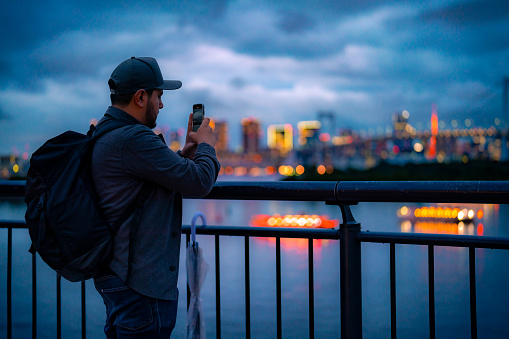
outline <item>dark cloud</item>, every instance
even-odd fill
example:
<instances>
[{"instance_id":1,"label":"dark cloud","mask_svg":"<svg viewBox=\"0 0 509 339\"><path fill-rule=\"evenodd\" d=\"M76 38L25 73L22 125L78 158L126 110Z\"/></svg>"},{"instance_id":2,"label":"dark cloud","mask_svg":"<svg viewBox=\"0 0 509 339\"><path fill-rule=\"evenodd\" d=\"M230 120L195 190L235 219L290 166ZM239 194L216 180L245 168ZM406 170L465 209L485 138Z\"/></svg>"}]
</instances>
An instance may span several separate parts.
<instances>
[{"instance_id":1,"label":"dark cloud","mask_svg":"<svg viewBox=\"0 0 509 339\"><path fill-rule=\"evenodd\" d=\"M149 27L152 22L146 20L145 14L150 14L156 22L159 15L170 14L181 18L182 22L190 21L200 25L200 20L209 20L220 17L227 10L228 0L176 1L167 1L153 0L139 1L135 0L113 1L92 0L86 1L72 0L68 1L54 0L48 0L43 2L27 1L9 1L4 4L0 13L0 29L4 32L11 32L1 38L5 48L20 48L49 37L55 36L63 32L75 30L94 31L121 29L141 29ZM119 22L128 17L130 22L122 28L118 26Z\"/></svg>"},{"instance_id":2,"label":"dark cloud","mask_svg":"<svg viewBox=\"0 0 509 339\"><path fill-rule=\"evenodd\" d=\"M427 23L433 23L438 22L453 26L462 25L460 26L473 25L477 25L485 23L491 23L500 20L506 20L509 15L509 3L505 0L478 0L476 1L469 1L459 2L446 7L438 8L422 13L419 17L419 19Z\"/></svg>"},{"instance_id":3,"label":"dark cloud","mask_svg":"<svg viewBox=\"0 0 509 339\"><path fill-rule=\"evenodd\" d=\"M281 14L279 25L280 29L287 33L293 34L302 33L312 28L315 24L314 20L310 17L304 14L295 12L287 12Z\"/></svg>"},{"instance_id":4,"label":"dark cloud","mask_svg":"<svg viewBox=\"0 0 509 339\"><path fill-rule=\"evenodd\" d=\"M48 77L65 79L80 76L91 76L98 70L93 58L112 59L117 55L119 60L126 57L126 50L130 53L145 51L150 44L151 36L140 36L139 45L132 44L124 50L116 49L112 46L100 45L108 43L105 39L113 34L141 34L157 26L163 28L172 23L167 21L169 16L182 25L193 25L207 27L209 22L213 22L219 19L227 9L228 0L196 1L190 2L149 0L145 1L125 0L120 2L96 0L85 1L73 0L68 1L50 0L42 2L30 1L26 2L12 1L4 3L0 15L0 31L5 32L2 36L2 55L0 59L0 83L14 82L13 86L19 85L19 81L23 81L25 87L38 88L38 80ZM99 44L90 46L90 41L83 41L87 37L93 37Z\"/></svg>"},{"instance_id":5,"label":"dark cloud","mask_svg":"<svg viewBox=\"0 0 509 339\"><path fill-rule=\"evenodd\" d=\"M315 0L302 0L297 2L293 1L278 1L266 0L259 3L265 3L265 5L270 8L274 8L282 12L287 11L293 12L296 8L302 13L306 13L312 15L317 19L328 21L363 12L368 12L374 9L384 6L388 4L388 0L366 0L348 1L326 0L317 1ZM398 2L400 5L411 3L419 3L419 0L402 0Z\"/></svg>"},{"instance_id":6,"label":"dark cloud","mask_svg":"<svg viewBox=\"0 0 509 339\"><path fill-rule=\"evenodd\" d=\"M509 43L509 3L505 0L481 0L477 1L469 1L457 3L453 5L424 12L416 18L420 26L418 31L424 33L419 36L422 46L427 44L441 48L445 53L479 55L498 52L506 50Z\"/></svg>"},{"instance_id":7,"label":"dark cloud","mask_svg":"<svg viewBox=\"0 0 509 339\"><path fill-rule=\"evenodd\" d=\"M13 71L11 64L8 59L7 59L5 54L2 54L0 57L0 78L4 78L4 79L12 76L14 72Z\"/></svg>"},{"instance_id":8,"label":"dark cloud","mask_svg":"<svg viewBox=\"0 0 509 339\"><path fill-rule=\"evenodd\" d=\"M0 106L0 121L9 120L11 118L10 115L6 113L1 105Z\"/></svg>"},{"instance_id":9,"label":"dark cloud","mask_svg":"<svg viewBox=\"0 0 509 339\"><path fill-rule=\"evenodd\" d=\"M394 40L393 47L405 55L413 51L429 51L435 54L437 60L448 63L441 74L451 79L465 78L494 83L497 77L504 76L499 72L509 72L509 66L503 60L509 57L507 49L509 41L509 2L499 0L487 0L485 1L468 1L458 2L447 6L434 8L422 11L413 16L398 18L389 22L386 27L395 34L402 31L407 33ZM428 76L424 75L427 79L433 78L432 73Z\"/></svg>"}]
</instances>

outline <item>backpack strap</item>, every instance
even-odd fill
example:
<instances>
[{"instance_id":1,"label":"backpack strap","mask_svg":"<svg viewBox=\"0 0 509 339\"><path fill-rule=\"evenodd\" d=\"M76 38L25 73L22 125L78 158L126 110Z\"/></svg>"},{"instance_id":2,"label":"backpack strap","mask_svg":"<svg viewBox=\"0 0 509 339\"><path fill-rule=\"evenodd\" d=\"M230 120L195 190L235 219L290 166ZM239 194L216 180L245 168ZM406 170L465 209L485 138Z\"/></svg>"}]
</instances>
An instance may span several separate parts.
<instances>
[{"instance_id":1,"label":"backpack strap","mask_svg":"<svg viewBox=\"0 0 509 339\"><path fill-rule=\"evenodd\" d=\"M91 141L94 142L99 138L105 134L113 130L122 127L131 125L129 123L125 121L120 119L116 119L112 118L113 119L108 119L103 122L99 125L99 127L92 125L91 124L90 129L87 135L91 136Z\"/></svg>"}]
</instances>

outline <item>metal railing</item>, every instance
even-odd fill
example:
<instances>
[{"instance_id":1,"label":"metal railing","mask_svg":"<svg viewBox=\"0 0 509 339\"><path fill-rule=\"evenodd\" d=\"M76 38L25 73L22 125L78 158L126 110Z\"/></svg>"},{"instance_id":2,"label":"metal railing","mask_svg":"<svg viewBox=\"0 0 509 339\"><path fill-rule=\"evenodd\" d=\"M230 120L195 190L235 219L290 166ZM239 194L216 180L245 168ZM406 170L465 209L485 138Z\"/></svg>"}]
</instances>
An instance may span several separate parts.
<instances>
[{"instance_id":1,"label":"metal railing","mask_svg":"<svg viewBox=\"0 0 509 339\"><path fill-rule=\"evenodd\" d=\"M340 272L341 338L362 338L361 243L387 243L390 247L391 338L396 338L396 303L395 244L428 245L429 321L430 338L435 338L434 246L469 247L470 317L472 339L477 337L477 311L475 275L475 248L509 249L509 239L491 237L372 232L362 232L349 207L360 202L432 202L509 204L509 181L437 181L431 182L218 182L206 199L246 200L322 201L331 205L337 205L341 208L342 222L339 229L304 229L290 228L209 226L197 229L197 234L215 235L216 324L216 337L221 338L220 251L219 236L240 236L245 238L245 276L246 336L250 338L250 294L249 237L276 237L276 287L277 309L277 337L282 338L281 303L281 238L308 238L309 278L309 337L314 338L313 239L340 239ZM7 339L12 337L11 291L12 277L12 229L26 227L23 221L0 221L0 228L8 228L7 301ZM24 182L0 182L0 197L18 197L24 195ZM32 336L36 338L36 279L34 254L32 261L33 296L32 315ZM57 276L57 336L61 338L60 280ZM82 337L86 337L85 287L82 282L81 296L82 318ZM190 226L183 226L183 231L189 239Z\"/></svg>"}]
</instances>

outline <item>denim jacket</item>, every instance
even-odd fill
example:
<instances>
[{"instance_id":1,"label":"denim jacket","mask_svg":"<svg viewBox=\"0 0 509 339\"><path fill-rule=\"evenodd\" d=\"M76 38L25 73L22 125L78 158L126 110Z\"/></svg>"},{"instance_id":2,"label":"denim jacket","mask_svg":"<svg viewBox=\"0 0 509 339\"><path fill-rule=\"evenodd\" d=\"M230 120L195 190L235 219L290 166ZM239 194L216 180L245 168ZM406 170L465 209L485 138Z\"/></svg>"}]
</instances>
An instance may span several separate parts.
<instances>
[{"instance_id":1,"label":"denim jacket","mask_svg":"<svg viewBox=\"0 0 509 339\"><path fill-rule=\"evenodd\" d=\"M153 131L122 110L110 106L105 115L99 122L98 128L108 119L121 119L127 122L125 126L109 132L97 140L92 156L92 176L100 205L108 221L113 224L133 202L140 192L145 181L153 183L155 187L146 201L140 218L134 243L129 246L129 233L134 217L129 217L120 227L114 239L112 259L108 267L134 290L149 297L176 301L182 219L182 196L199 197L208 194L216 181L219 170L219 164L213 147L205 143L198 144L194 160L187 159L169 149ZM128 264L130 272L127 280ZM129 257L130 247L133 252Z\"/></svg>"}]
</instances>

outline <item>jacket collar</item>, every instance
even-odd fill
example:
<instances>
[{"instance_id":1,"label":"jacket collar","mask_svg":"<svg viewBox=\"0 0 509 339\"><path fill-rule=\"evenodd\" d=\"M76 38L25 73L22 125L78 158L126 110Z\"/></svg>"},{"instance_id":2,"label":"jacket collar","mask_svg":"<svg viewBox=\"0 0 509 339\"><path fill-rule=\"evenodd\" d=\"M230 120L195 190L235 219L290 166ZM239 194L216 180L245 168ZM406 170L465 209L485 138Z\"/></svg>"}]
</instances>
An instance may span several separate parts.
<instances>
[{"instance_id":1,"label":"jacket collar","mask_svg":"<svg viewBox=\"0 0 509 339\"><path fill-rule=\"evenodd\" d=\"M138 120L124 111L118 108L111 106L109 106L106 112L104 117L101 120L117 119L124 120L130 124L142 124Z\"/></svg>"}]
</instances>

